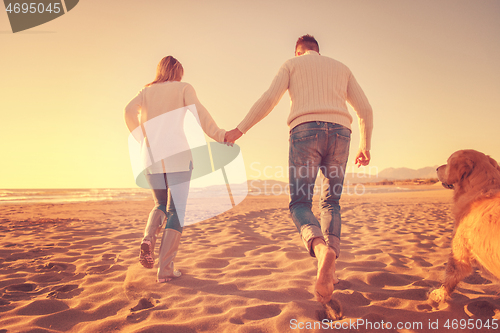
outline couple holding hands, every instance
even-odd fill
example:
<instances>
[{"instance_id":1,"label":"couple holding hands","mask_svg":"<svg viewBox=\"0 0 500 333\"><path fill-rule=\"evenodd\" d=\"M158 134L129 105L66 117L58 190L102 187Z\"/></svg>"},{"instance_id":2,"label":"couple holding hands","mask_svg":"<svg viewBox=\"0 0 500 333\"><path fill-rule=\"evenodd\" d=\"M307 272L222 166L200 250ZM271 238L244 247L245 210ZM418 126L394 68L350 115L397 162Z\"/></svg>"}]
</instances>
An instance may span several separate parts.
<instances>
[{"instance_id":1,"label":"couple holding hands","mask_svg":"<svg viewBox=\"0 0 500 333\"><path fill-rule=\"evenodd\" d=\"M352 118L346 103L351 105L358 116L360 132L360 147L355 159L355 164L366 166L370 161L370 148L373 123L372 109L364 93L347 66L331 58L320 55L318 42L313 36L305 35L296 40L295 57L288 60L281 66L270 87L252 107L246 116L236 128L227 132L219 128L208 112L198 100L192 86L181 81L183 74L182 65L170 55L159 62L155 81L147 85L127 106L125 112L126 123L131 132L148 120L170 110L174 110L194 104L203 132L216 141L232 144L272 111L288 89L291 101L291 108L287 122L290 128L289 147L289 175L290 197L289 207L292 219L300 234L307 251L318 260L317 281L315 285L316 300L324 304L330 301L337 278L335 272L335 261L340 253L341 220L339 204L349 152ZM189 183L193 163L180 163L168 166L164 163L156 163L148 168L146 178L152 189L155 206L150 214L141 245L139 262L146 268L153 268L156 236L166 222L159 253L158 282L166 282L181 275L180 271L174 269L173 263L180 241L183 226L174 205L183 205L169 190L169 184ZM318 172L321 172L322 186L320 201L321 215L319 221L311 211L314 186Z\"/></svg>"}]
</instances>

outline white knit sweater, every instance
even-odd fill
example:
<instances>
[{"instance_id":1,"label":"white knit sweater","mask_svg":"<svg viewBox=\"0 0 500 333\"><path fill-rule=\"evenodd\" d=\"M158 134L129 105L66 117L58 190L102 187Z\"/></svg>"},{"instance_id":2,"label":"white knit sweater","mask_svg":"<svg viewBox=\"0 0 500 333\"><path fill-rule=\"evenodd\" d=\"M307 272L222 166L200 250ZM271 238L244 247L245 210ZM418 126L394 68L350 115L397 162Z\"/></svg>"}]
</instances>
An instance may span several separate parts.
<instances>
[{"instance_id":1,"label":"white knit sweater","mask_svg":"<svg viewBox=\"0 0 500 333\"><path fill-rule=\"evenodd\" d=\"M302 123L313 121L322 121L340 124L350 129L353 119L348 110L346 102L353 107L359 119L360 133L360 149L370 150L373 124L373 116L372 109L364 93L347 66L331 58L325 57L314 51L309 50L303 55L288 60L280 68L270 87L252 107L247 115L237 127L242 133L246 133L249 129L269 114L278 103L287 89L291 99L291 108L287 123L291 129Z\"/></svg>"},{"instance_id":2,"label":"white knit sweater","mask_svg":"<svg viewBox=\"0 0 500 333\"><path fill-rule=\"evenodd\" d=\"M219 142L224 142L225 130L219 128L205 107L200 103L192 86L188 83L176 81L161 82L144 88L129 102L125 109L125 120L131 134L140 145L132 158L136 162L140 164L135 168L138 175L142 167L147 169L149 173L159 173L189 171L192 166L192 158L189 144L186 135L194 133L184 133L184 121L187 111L192 111L203 132L213 139ZM130 147L136 143L129 141L129 151L136 151Z\"/></svg>"}]
</instances>

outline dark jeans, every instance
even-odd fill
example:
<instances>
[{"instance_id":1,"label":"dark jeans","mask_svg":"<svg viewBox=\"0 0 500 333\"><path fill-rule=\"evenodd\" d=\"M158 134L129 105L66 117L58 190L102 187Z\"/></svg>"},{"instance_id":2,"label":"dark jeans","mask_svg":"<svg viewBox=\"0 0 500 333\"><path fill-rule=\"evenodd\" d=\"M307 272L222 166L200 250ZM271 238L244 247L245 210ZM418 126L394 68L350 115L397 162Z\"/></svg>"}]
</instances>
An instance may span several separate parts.
<instances>
[{"instance_id":1,"label":"dark jeans","mask_svg":"<svg viewBox=\"0 0 500 333\"><path fill-rule=\"evenodd\" d=\"M342 193L345 171L349 153L351 130L338 124L316 121L301 124L292 129L290 133L289 168L290 202L289 206L293 221L301 235L305 245L311 255L315 256L311 246L313 239L319 237L325 240L326 244L335 250L338 258L340 251L341 218L339 201ZM320 222L311 211L315 182L319 170L323 175L321 195L319 203L321 211Z\"/></svg>"}]
</instances>

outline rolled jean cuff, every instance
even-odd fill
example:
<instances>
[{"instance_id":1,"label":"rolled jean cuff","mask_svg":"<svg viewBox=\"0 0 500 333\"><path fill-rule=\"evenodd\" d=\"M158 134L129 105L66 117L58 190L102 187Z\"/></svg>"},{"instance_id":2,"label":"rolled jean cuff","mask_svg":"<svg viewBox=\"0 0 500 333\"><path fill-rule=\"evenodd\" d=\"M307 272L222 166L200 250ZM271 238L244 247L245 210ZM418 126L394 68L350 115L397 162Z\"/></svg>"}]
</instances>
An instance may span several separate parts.
<instances>
[{"instance_id":1,"label":"rolled jean cuff","mask_svg":"<svg viewBox=\"0 0 500 333\"><path fill-rule=\"evenodd\" d=\"M340 253L340 240L337 236L333 235L327 235L326 240L320 228L312 224L311 224L301 226L301 237L306 248L311 256L314 257L316 256L312 247L312 243L315 238L319 238L324 240L327 246L333 249L336 254L336 258L338 258Z\"/></svg>"},{"instance_id":2,"label":"rolled jean cuff","mask_svg":"<svg viewBox=\"0 0 500 333\"><path fill-rule=\"evenodd\" d=\"M301 226L301 232L300 230L301 237L305 246L309 253L312 257L315 257L314 251L312 247L312 241L316 238L320 238L324 240L323 233L322 233L320 228L317 226L313 224L309 224Z\"/></svg>"},{"instance_id":3,"label":"rolled jean cuff","mask_svg":"<svg viewBox=\"0 0 500 333\"><path fill-rule=\"evenodd\" d=\"M335 252L336 254L336 258L338 258L340 253L340 240L337 236L333 235L328 235L326 240L325 241L328 247L332 248Z\"/></svg>"}]
</instances>

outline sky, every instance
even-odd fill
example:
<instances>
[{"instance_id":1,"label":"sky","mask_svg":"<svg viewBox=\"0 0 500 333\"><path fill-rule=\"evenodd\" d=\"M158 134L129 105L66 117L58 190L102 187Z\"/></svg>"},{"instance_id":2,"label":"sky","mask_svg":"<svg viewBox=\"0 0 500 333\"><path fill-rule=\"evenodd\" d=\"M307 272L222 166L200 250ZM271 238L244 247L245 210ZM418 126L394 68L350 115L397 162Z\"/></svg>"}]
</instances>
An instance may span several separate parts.
<instances>
[{"instance_id":1,"label":"sky","mask_svg":"<svg viewBox=\"0 0 500 333\"><path fill-rule=\"evenodd\" d=\"M500 120L500 0L335 0L299 1L295 0L253 1L84 0L62 17L25 31L13 34L5 11L0 11L0 88L1 106L0 157L1 161L0 188L94 188L135 187L127 146L128 131L123 118L124 108L143 86L154 79L157 64L164 56L173 55L184 65L184 80L194 87L200 100L221 128L229 130L237 126L257 99L266 91L282 63L293 56L296 38L309 33L318 39L321 54L340 61L349 67L366 94L374 111L374 125L370 169L354 168L354 157L358 149L359 133L355 115L348 172L377 172L389 167L421 168L443 164L452 152L462 149L477 149L500 161L498 130ZM287 92L276 108L237 142L241 149L248 178L287 180L289 99Z\"/></svg>"}]
</instances>

